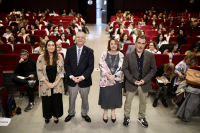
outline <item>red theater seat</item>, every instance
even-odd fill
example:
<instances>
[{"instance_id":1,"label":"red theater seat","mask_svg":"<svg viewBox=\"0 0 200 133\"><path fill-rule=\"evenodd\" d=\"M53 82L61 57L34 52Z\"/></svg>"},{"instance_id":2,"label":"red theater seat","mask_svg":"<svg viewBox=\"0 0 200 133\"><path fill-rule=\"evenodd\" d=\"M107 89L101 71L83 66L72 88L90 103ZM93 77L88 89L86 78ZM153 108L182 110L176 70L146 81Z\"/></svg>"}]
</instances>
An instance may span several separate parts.
<instances>
[{"instance_id":1,"label":"red theater seat","mask_svg":"<svg viewBox=\"0 0 200 133\"><path fill-rule=\"evenodd\" d=\"M124 33L127 33L129 36L129 31L128 30L124 30Z\"/></svg>"},{"instance_id":2,"label":"red theater seat","mask_svg":"<svg viewBox=\"0 0 200 133\"><path fill-rule=\"evenodd\" d=\"M40 43L40 37L38 35L34 35L34 36L38 43ZM43 38L43 37L42 36L42 38Z\"/></svg>"},{"instance_id":3,"label":"red theater seat","mask_svg":"<svg viewBox=\"0 0 200 133\"><path fill-rule=\"evenodd\" d=\"M67 39L69 39L70 43L70 46L73 46L74 45L73 36L71 35L66 35Z\"/></svg>"},{"instance_id":4,"label":"red theater seat","mask_svg":"<svg viewBox=\"0 0 200 133\"><path fill-rule=\"evenodd\" d=\"M197 56L198 64L200 67L200 56Z\"/></svg>"},{"instance_id":5,"label":"red theater seat","mask_svg":"<svg viewBox=\"0 0 200 133\"><path fill-rule=\"evenodd\" d=\"M133 36L130 35L128 36L130 41L133 43L134 43L133 40Z\"/></svg>"},{"instance_id":6,"label":"red theater seat","mask_svg":"<svg viewBox=\"0 0 200 133\"><path fill-rule=\"evenodd\" d=\"M49 37L48 35L49 39L54 40L56 43L57 39L57 36L53 35L49 35Z\"/></svg>"},{"instance_id":7,"label":"red theater seat","mask_svg":"<svg viewBox=\"0 0 200 133\"><path fill-rule=\"evenodd\" d=\"M176 41L177 43L177 37L170 37L169 39L169 43L173 41Z\"/></svg>"},{"instance_id":8,"label":"red theater seat","mask_svg":"<svg viewBox=\"0 0 200 133\"><path fill-rule=\"evenodd\" d=\"M30 53L29 56L30 59L33 59L37 61L38 57L39 57L40 53Z\"/></svg>"},{"instance_id":9,"label":"red theater seat","mask_svg":"<svg viewBox=\"0 0 200 133\"><path fill-rule=\"evenodd\" d=\"M22 49L26 49L29 53L32 53L31 45L29 44L15 44L14 49L14 54L19 54Z\"/></svg>"},{"instance_id":10,"label":"red theater seat","mask_svg":"<svg viewBox=\"0 0 200 133\"><path fill-rule=\"evenodd\" d=\"M154 36L158 36L158 31L147 30L145 33L145 36L149 36L150 37L150 41L151 39L152 41Z\"/></svg>"},{"instance_id":11,"label":"red theater seat","mask_svg":"<svg viewBox=\"0 0 200 133\"><path fill-rule=\"evenodd\" d=\"M14 71L15 68L18 63L19 59L19 56L16 54L7 54L3 55L0 55L0 64L2 67L4 72L5 71Z\"/></svg>"},{"instance_id":12,"label":"red theater seat","mask_svg":"<svg viewBox=\"0 0 200 133\"><path fill-rule=\"evenodd\" d=\"M2 42L5 44L7 43L7 41L5 37L0 37Z\"/></svg>"},{"instance_id":13,"label":"red theater seat","mask_svg":"<svg viewBox=\"0 0 200 133\"><path fill-rule=\"evenodd\" d=\"M192 44L196 42L200 41L200 38L198 37L190 36L192 37L187 37L187 42L188 44Z\"/></svg>"},{"instance_id":14,"label":"red theater seat","mask_svg":"<svg viewBox=\"0 0 200 133\"><path fill-rule=\"evenodd\" d=\"M123 49L123 53L125 56L128 46L129 45L134 45L134 43L125 43Z\"/></svg>"},{"instance_id":15,"label":"red theater seat","mask_svg":"<svg viewBox=\"0 0 200 133\"><path fill-rule=\"evenodd\" d=\"M0 44L0 50L5 54L12 54L12 48L10 44Z\"/></svg>"},{"instance_id":16,"label":"red theater seat","mask_svg":"<svg viewBox=\"0 0 200 133\"><path fill-rule=\"evenodd\" d=\"M179 62L183 61L183 59L184 59L186 55L182 54L178 54L180 55L174 55L172 59L172 63L176 66Z\"/></svg>"},{"instance_id":17,"label":"red theater seat","mask_svg":"<svg viewBox=\"0 0 200 133\"><path fill-rule=\"evenodd\" d=\"M185 45L181 45L180 54L185 54L186 51L189 50L192 45L193 44L183 44Z\"/></svg>"},{"instance_id":18,"label":"red theater seat","mask_svg":"<svg viewBox=\"0 0 200 133\"><path fill-rule=\"evenodd\" d=\"M145 25L147 26L141 26L141 28L139 28L145 32L148 30L152 30L152 27L149 25Z\"/></svg>"},{"instance_id":19,"label":"red theater seat","mask_svg":"<svg viewBox=\"0 0 200 133\"><path fill-rule=\"evenodd\" d=\"M46 34L47 36L47 34L45 30L35 30L34 33L34 35L38 35L38 36L43 38Z\"/></svg>"},{"instance_id":20,"label":"red theater seat","mask_svg":"<svg viewBox=\"0 0 200 133\"><path fill-rule=\"evenodd\" d=\"M70 47L68 43L60 43L62 44L62 48L66 48Z\"/></svg>"},{"instance_id":21,"label":"red theater seat","mask_svg":"<svg viewBox=\"0 0 200 133\"><path fill-rule=\"evenodd\" d=\"M17 39L18 37L18 41L22 44L24 44L24 40L22 36L18 36Z\"/></svg>"},{"instance_id":22,"label":"red theater seat","mask_svg":"<svg viewBox=\"0 0 200 133\"><path fill-rule=\"evenodd\" d=\"M40 43L35 43L34 45L34 49L38 47L39 47Z\"/></svg>"},{"instance_id":23,"label":"red theater seat","mask_svg":"<svg viewBox=\"0 0 200 133\"><path fill-rule=\"evenodd\" d=\"M191 36L196 36L194 37L199 36L200 36L200 31L192 31L191 34Z\"/></svg>"}]
</instances>

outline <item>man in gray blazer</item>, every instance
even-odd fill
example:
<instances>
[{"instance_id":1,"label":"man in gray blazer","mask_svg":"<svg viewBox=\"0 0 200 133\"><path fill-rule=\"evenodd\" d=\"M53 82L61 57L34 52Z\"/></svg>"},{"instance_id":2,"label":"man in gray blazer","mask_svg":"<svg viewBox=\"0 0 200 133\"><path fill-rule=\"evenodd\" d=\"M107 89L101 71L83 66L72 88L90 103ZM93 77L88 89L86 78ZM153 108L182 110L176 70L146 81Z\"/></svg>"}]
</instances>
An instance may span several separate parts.
<instances>
[{"instance_id":1,"label":"man in gray blazer","mask_svg":"<svg viewBox=\"0 0 200 133\"><path fill-rule=\"evenodd\" d=\"M124 106L124 116L125 114L124 123L122 123L126 126L129 125L130 121L130 117L131 107L132 100L136 92L138 91L139 97L139 104L138 121L142 126L147 127L148 127L148 123L145 118L146 106L146 98L148 93L151 89L152 88L151 83L151 79L155 74L157 70L154 54L151 53L145 50L144 50L146 43L146 38L144 35L140 35L136 38L135 49L125 55L123 64L122 69L124 74L126 78L125 84L126 88L126 100Z\"/></svg>"}]
</instances>

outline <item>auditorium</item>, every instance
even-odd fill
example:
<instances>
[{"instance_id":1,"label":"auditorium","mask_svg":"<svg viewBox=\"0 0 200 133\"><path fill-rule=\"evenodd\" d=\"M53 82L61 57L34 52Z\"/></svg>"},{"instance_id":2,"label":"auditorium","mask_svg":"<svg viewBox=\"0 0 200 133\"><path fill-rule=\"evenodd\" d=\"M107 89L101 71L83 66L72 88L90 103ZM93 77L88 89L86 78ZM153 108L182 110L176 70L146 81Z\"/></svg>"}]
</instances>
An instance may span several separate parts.
<instances>
[{"instance_id":1,"label":"auditorium","mask_svg":"<svg viewBox=\"0 0 200 133\"><path fill-rule=\"evenodd\" d=\"M60 132L79 133L79 132L88 133L199 133L200 127L200 17L200 0L141 0L139 1L133 0L15 0L0 0L0 133L49 133Z\"/></svg>"}]
</instances>

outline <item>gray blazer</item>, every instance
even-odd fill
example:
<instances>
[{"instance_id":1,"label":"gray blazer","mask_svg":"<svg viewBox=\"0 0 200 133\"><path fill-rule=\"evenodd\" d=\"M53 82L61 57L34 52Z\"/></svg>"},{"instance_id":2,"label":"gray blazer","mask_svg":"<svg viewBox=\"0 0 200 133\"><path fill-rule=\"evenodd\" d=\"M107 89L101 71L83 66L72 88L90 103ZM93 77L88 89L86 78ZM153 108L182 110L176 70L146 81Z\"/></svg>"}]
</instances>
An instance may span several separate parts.
<instances>
[{"instance_id":1,"label":"gray blazer","mask_svg":"<svg viewBox=\"0 0 200 133\"><path fill-rule=\"evenodd\" d=\"M138 75L139 75L137 59L136 54L136 50L134 49L133 51L129 52L125 55L123 64L122 69L123 72L126 77L125 86L127 91L135 92L139 86L135 85L135 81L138 80ZM143 65L142 74L142 78L144 81L145 82L141 87L144 93L149 92L151 89L152 88L151 83L151 79L155 74L157 70L154 54L151 53L145 50L144 51L144 56ZM151 71L150 69L151 67Z\"/></svg>"}]
</instances>

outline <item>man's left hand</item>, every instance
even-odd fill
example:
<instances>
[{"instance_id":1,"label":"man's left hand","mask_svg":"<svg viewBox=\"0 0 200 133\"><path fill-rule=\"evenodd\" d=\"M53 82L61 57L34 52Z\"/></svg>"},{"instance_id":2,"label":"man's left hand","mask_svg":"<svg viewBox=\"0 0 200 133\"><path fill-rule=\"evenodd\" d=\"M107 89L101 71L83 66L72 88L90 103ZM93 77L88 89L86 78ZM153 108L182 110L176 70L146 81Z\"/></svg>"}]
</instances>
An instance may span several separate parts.
<instances>
[{"instance_id":1,"label":"man's left hand","mask_svg":"<svg viewBox=\"0 0 200 133\"><path fill-rule=\"evenodd\" d=\"M143 85L145 83L144 80L140 80L138 84L139 85Z\"/></svg>"},{"instance_id":2,"label":"man's left hand","mask_svg":"<svg viewBox=\"0 0 200 133\"><path fill-rule=\"evenodd\" d=\"M29 78L34 78L34 75L32 73L30 76L29 74Z\"/></svg>"},{"instance_id":3,"label":"man's left hand","mask_svg":"<svg viewBox=\"0 0 200 133\"><path fill-rule=\"evenodd\" d=\"M77 82L75 83L78 83L82 81L84 79L80 76L75 78L77 79Z\"/></svg>"}]
</instances>

